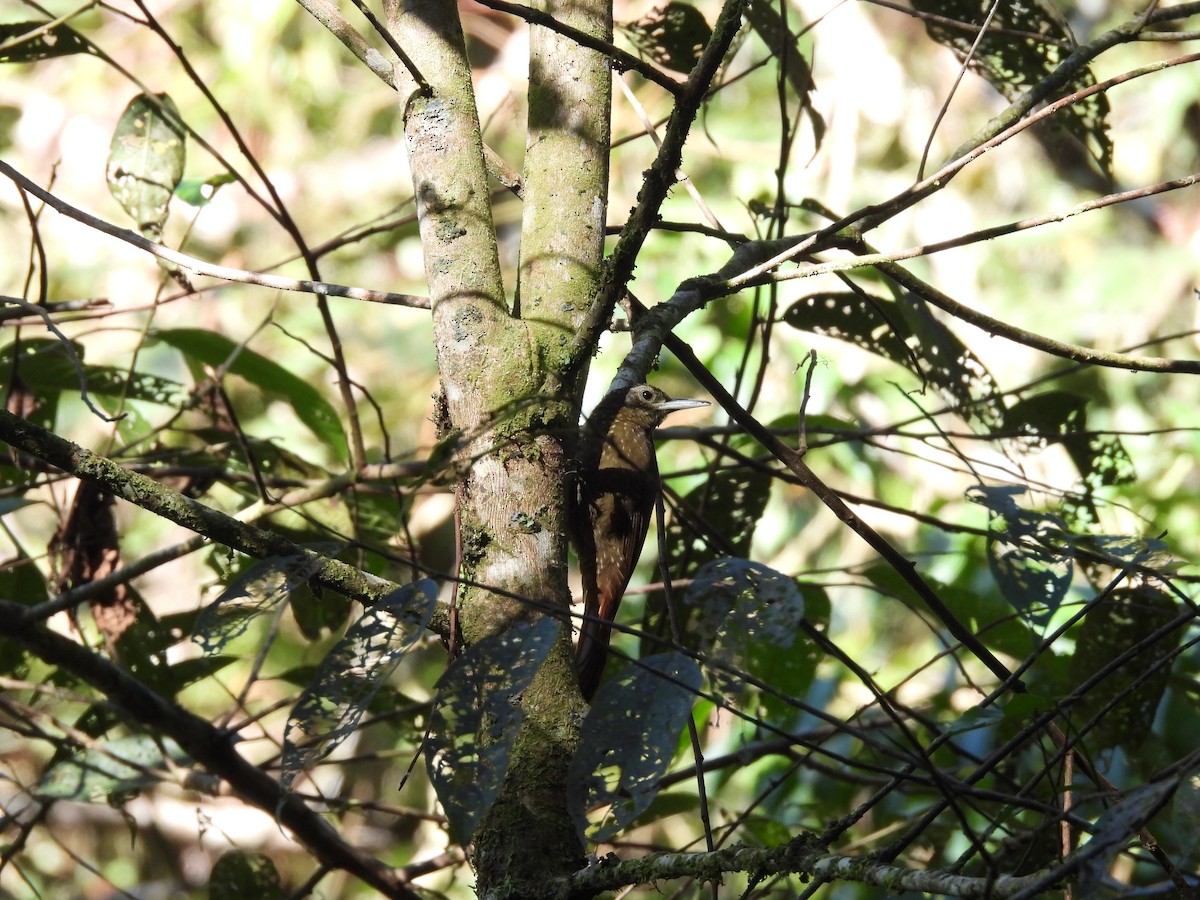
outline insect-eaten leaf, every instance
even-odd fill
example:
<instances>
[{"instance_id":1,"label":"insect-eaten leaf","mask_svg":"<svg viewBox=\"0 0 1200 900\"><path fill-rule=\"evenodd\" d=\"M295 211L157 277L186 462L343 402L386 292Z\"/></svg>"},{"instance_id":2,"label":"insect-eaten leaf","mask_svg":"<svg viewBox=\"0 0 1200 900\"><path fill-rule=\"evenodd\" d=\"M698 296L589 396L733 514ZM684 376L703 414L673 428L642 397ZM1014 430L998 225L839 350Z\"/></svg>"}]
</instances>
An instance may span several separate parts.
<instances>
[{"instance_id":1,"label":"insect-eaten leaf","mask_svg":"<svg viewBox=\"0 0 1200 900\"><path fill-rule=\"evenodd\" d=\"M255 618L274 609L288 598L291 591L311 578L321 568L322 560L318 557L293 555L268 557L254 564L234 580L219 597L203 609L197 619L192 636L206 654L218 653L224 649L230 641L244 633ZM336 548L326 547L323 550L336 552Z\"/></svg>"},{"instance_id":2,"label":"insect-eaten leaf","mask_svg":"<svg viewBox=\"0 0 1200 900\"><path fill-rule=\"evenodd\" d=\"M698 570L686 594L684 604L693 611L691 631L714 690L726 695L733 702L743 704L752 690L758 698L756 683L770 685L771 695L780 699L803 694L809 685L822 653L804 635L806 612L806 591L811 591L816 607L828 611L828 602L819 589L799 585L795 579L759 563L739 558L724 558L708 563Z\"/></svg>"},{"instance_id":3,"label":"insect-eaten leaf","mask_svg":"<svg viewBox=\"0 0 1200 900\"><path fill-rule=\"evenodd\" d=\"M1032 623L1043 627L1058 609L1070 586L1074 568L1070 537L1063 522L1053 515L1024 510L1012 499L1026 491L1024 487L974 485L966 491L966 498L987 508L989 536L987 542L989 567L1003 596Z\"/></svg>"},{"instance_id":4,"label":"insect-eaten leaf","mask_svg":"<svg viewBox=\"0 0 1200 900\"><path fill-rule=\"evenodd\" d=\"M673 572L689 572L716 558L718 554L712 547L718 542L702 539L707 534L717 534L727 554L749 554L754 533L769 499L772 477L767 470L732 467L720 470L687 494L680 506L689 512L688 517L672 516L665 535L667 570ZM671 619L667 612L664 591L654 591L647 598L643 620L642 656L659 651L669 631ZM680 629L685 636L685 646L691 646L689 620L693 610L684 604L678 611ZM696 529L696 520L704 522L703 529Z\"/></svg>"},{"instance_id":5,"label":"insect-eaten leaf","mask_svg":"<svg viewBox=\"0 0 1200 900\"><path fill-rule=\"evenodd\" d=\"M659 783L672 761L702 679L696 662L676 651L649 657L629 666L600 686L581 729L580 745L571 763L568 784L568 803L580 838L605 841L630 825L658 795ZM589 832L588 809L608 804L606 819Z\"/></svg>"},{"instance_id":6,"label":"insect-eaten leaf","mask_svg":"<svg viewBox=\"0 0 1200 900\"><path fill-rule=\"evenodd\" d=\"M187 765L190 759L170 737L160 740L147 734L99 742L95 747L79 750L59 760L44 774L35 791L39 797L98 803L120 803L160 780L159 773L165 775L166 759L177 765Z\"/></svg>"},{"instance_id":7,"label":"insect-eaten leaf","mask_svg":"<svg viewBox=\"0 0 1200 900\"><path fill-rule=\"evenodd\" d=\"M110 192L135 223L140 233L149 240L160 241L168 213L168 204L182 178L186 154L186 137L177 107L168 95L143 93L131 100L124 111L114 131L106 172Z\"/></svg>"},{"instance_id":8,"label":"insect-eaten leaf","mask_svg":"<svg viewBox=\"0 0 1200 900\"><path fill-rule=\"evenodd\" d=\"M686 73L691 71L711 37L712 31L703 14L693 5L672 0L662 6L657 6L640 20L619 26L638 50L659 65L677 72Z\"/></svg>"},{"instance_id":9,"label":"insect-eaten leaf","mask_svg":"<svg viewBox=\"0 0 1200 900\"><path fill-rule=\"evenodd\" d=\"M280 875L271 859L264 854L235 850L229 850L221 856L213 866L208 883L208 900L242 900L247 897L252 897L256 900L279 900L286 896Z\"/></svg>"},{"instance_id":10,"label":"insect-eaten leaf","mask_svg":"<svg viewBox=\"0 0 1200 900\"><path fill-rule=\"evenodd\" d=\"M89 44L81 35L64 23L48 28L45 21L35 22L0 23L0 63L24 63L62 56L89 52Z\"/></svg>"},{"instance_id":11,"label":"insect-eaten leaf","mask_svg":"<svg viewBox=\"0 0 1200 900\"><path fill-rule=\"evenodd\" d=\"M424 631L436 607L438 589L435 581L424 579L394 591L366 610L324 658L311 682L293 708L284 732L280 781L286 788L300 774L331 753L352 734L377 692Z\"/></svg>"},{"instance_id":12,"label":"insect-eaten leaf","mask_svg":"<svg viewBox=\"0 0 1200 900\"><path fill-rule=\"evenodd\" d=\"M969 67L1009 100L1015 100L1054 72L1076 48L1076 41L1063 14L1052 0L1029 0L1019 3L994 4L991 0L914 0L913 6L920 13L932 14L925 18L926 29L932 39L952 49L960 59L969 59ZM1105 94L1099 93L1073 103L1059 112L1056 118L1070 134L1085 146L1101 172L1111 180L1112 143L1107 132L1108 101ZM1091 68L1085 67L1048 98L1054 100L1096 84ZM987 32L980 37L979 29L994 10Z\"/></svg>"},{"instance_id":13,"label":"insect-eaten leaf","mask_svg":"<svg viewBox=\"0 0 1200 900\"><path fill-rule=\"evenodd\" d=\"M1069 711L1074 733L1082 735L1084 746L1093 751L1123 746L1132 751L1141 746L1150 735L1160 701L1167 687L1171 669L1170 662L1180 642L1181 631L1177 630L1139 649L1138 653L1090 686ZM1088 612L1078 635L1070 669L1071 682L1077 688L1090 680L1119 657L1141 644L1157 630L1178 617L1178 600L1164 591L1145 584L1141 587L1116 589Z\"/></svg>"},{"instance_id":14,"label":"insect-eaten leaf","mask_svg":"<svg viewBox=\"0 0 1200 900\"><path fill-rule=\"evenodd\" d=\"M519 623L469 646L445 672L436 685L437 697L425 753L428 775L448 819L452 839L465 846L500 791L508 769L510 753L523 718L520 696L537 672L558 635L560 623L543 616L533 623Z\"/></svg>"},{"instance_id":15,"label":"insect-eaten leaf","mask_svg":"<svg viewBox=\"0 0 1200 900\"><path fill-rule=\"evenodd\" d=\"M784 313L784 321L795 328L845 341L906 368L925 383L932 384L967 420L978 422L989 428L997 428L1004 417L1004 404L994 378L982 362L950 329L933 315L924 300L908 293L897 301L859 291L816 293L800 299Z\"/></svg>"}]
</instances>

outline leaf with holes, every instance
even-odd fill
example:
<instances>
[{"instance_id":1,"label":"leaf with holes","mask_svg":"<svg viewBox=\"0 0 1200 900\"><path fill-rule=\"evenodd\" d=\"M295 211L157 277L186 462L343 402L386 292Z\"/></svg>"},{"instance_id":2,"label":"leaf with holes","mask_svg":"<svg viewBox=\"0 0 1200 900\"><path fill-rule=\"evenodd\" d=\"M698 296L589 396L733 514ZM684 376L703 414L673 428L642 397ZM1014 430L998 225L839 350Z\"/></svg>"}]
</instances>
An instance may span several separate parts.
<instances>
[{"instance_id":1,"label":"leaf with holes","mask_svg":"<svg viewBox=\"0 0 1200 900\"><path fill-rule=\"evenodd\" d=\"M695 65L711 37L711 29L702 13L691 4L673 1L654 8L639 21L618 26L638 50L659 65L677 72L688 73Z\"/></svg>"},{"instance_id":2,"label":"leaf with holes","mask_svg":"<svg viewBox=\"0 0 1200 900\"><path fill-rule=\"evenodd\" d=\"M169 202L182 178L186 151L186 136L177 107L168 95L142 93L129 102L114 131L106 171L110 192L135 223L140 233L149 240L160 241L168 213Z\"/></svg>"},{"instance_id":3,"label":"leaf with holes","mask_svg":"<svg viewBox=\"0 0 1200 900\"><path fill-rule=\"evenodd\" d=\"M46 29L47 21L35 22L0 23L0 63L24 63L90 51L89 44L82 36L65 24L59 24Z\"/></svg>"},{"instance_id":4,"label":"leaf with holes","mask_svg":"<svg viewBox=\"0 0 1200 900\"><path fill-rule=\"evenodd\" d=\"M230 641L244 633L255 618L274 609L288 598L291 591L311 578L321 566L321 560L298 555L269 557L253 564L236 578L219 597L203 609L197 619L192 636L206 654L217 653L224 649Z\"/></svg>"},{"instance_id":5,"label":"leaf with holes","mask_svg":"<svg viewBox=\"0 0 1200 900\"><path fill-rule=\"evenodd\" d=\"M1064 16L1051 0L1028 0L997 5L988 0L913 0L915 10L943 18L925 20L927 31L932 39L952 49L960 60L967 59L981 27L994 6L996 12L970 58L969 67L1012 102L1052 74L1076 48L1076 41ZM1085 146L1101 171L1111 179L1112 144L1107 132L1108 100L1102 92L1072 104L1057 114L1065 129ZM1086 67L1079 70L1049 97L1054 100L1096 84L1092 71Z\"/></svg>"},{"instance_id":6,"label":"leaf with holes","mask_svg":"<svg viewBox=\"0 0 1200 900\"><path fill-rule=\"evenodd\" d=\"M436 684L437 698L425 754L428 775L448 819L452 839L463 846L469 843L479 822L491 806L502 785L508 769L511 751L523 718L519 699L543 662L559 633L560 624L550 617L541 617L534 624L520 623L469 646L449 667Z\"/></svg>"},{"instance_id":7,"label":"leaf with holes","mask_svg":"<svg viewBox=\"0 0 1200 900\"><path fill-rule=\"evenodd\" d=\"M436 607L438 593L437 584L427 578L394 591L366 610L325 657L312 680L293 708L285 728L281 764L281 783L289 787L296 776L330 754L354 731L374 696L407 652L422 635Z\"/></svg>"},{"instance_id":8,"label":"leaf with holes","mask_svg":"<svg viewBox=\"0 0 1200 900\"><path fill-rule=\"evenodd\" d=\"M568 782L568 800L572 817L580 836L597 842L607 840L630 825L657 796L659 782L672 761L702 678L696 662L678 653L672 652L646 658L625 668L600 686L581 729L579 748L572 759ZM610 805L607 820L590 832L587 810L599 805Z\"/></svg>"},{"instance_id":9,"label":"leaf with holes","mask_svg":"<svg viewBox=\"0 0 1200 900\"><path fill-rule=\"evenodd\" d=\"M784 312L783 321L795 328L846 341L904 367L926 383L931 383L964 418L995 428L1003 419L1004 405L994 378L982 363L951 330L937 319L922 300L911 295L898 302L861 291L818 293L804 297Z\"/></svg>"},{"instance_id":10,"label":"leaf with holes","mask_svg":"<svg viewBox=\"0 0 1200 900\"><path fill-rule=\"evenodd\" d=\"M1012 498L1025 493L1025 487L991 486L976 485L967 490L966 498L987 508L989 537L987 543L989 566L1004 597L1035 625L1045 625L1057 610L1070 586L1073 572L1073 552L1063 522L1049 514L1030 512L1019 507Z\"/></svg>"},{"instance_id":11,"label":"leaf with holes","mask_svg":"<svg viewBox=\"0 0 1200 900\"><path fill-rule=\"evenodd\" d=\"M819 588L799 585L796 580L764 565L741 558L724 558L707 563L696 573L685 595L685 605L694 612L690 628L714 691L725 694L737 705L758 705L760 690L773 700L773 692L758 687L745 677L748 673L755 681L786 696L801 696L811 682L817 664L823 655L804 634L809 593L821 611L828 611L827 598ZM753 694L754 704L746 701Z\"/></svg>"},{"instance_id":12,"label":"leaf with holes","mask_svg":"<svg viewBox=\"0 0 1200 900\"><path fill-rule=\"evenodd\" d=\"M1099 518L1096 503L1096 494L1101 488L1131 483L1136 479L1132 460L1119 439L1112 435L1087 434L1087 398L1067 391L1048 391L1021 400L1005 412L1004 430L1019 432L1024 449L1040 449L1050 444L1061 443L1079 472L1083 482L1083 495L1070 498L1064 504L1064 514L1076 527L1084 528L1097 522Z\"/></svg>"},{"instance_id":13,"label":"leaf with holes","mask_svg":"<svg viewBox=\"0 0 1200 900\"><path fill-rule=\"evenodd\" d=\"M1160 701L1167 687L1171 669L1170 663L1180 642L1181 633L1178 629L1139 649L1138 653L1091 686L1069 711L1074 733L1082 736L1085 746L1093 751L1123 746L1132 751L1141 746L1150 735ZM1071 684L1077 689L1122 655L1143 643L1156 631L1176 618L1179 611L1178 601L1165 592L1145 586L1115 590L1089 610L1078 635L1070 669Z\"/></svg>"},{"instance_id":14,"label":"leaf with holes","mask_svg":"<svg viewBox=\"0 0 1200 900\"><path fill-rule=\"evenodd\" d=\"M722 468L684 497L667 525L666 540L667 571L682 575L720 556L749 554L754 533L769 498L772 480L769 470L746 468ZM643 620L644 639L641 645L641 655L649 655L659 650L670 632L670 619L666 612L664 592L655 590L647 599ZM691 609L685 606L678 610L680 630L687 636Z\"/></svg>"}]
</instances>

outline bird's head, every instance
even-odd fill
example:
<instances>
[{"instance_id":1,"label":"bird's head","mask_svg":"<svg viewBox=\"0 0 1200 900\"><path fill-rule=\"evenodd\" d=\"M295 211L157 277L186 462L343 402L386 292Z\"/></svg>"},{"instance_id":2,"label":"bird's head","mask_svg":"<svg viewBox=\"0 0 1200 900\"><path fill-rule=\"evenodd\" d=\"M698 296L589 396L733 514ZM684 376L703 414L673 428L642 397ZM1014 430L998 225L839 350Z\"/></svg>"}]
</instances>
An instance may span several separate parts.
<instances>
[{"instance_id":1,"label":"bird's head","mask_svg":"<svg viewBox=\"0 0 1200 900\"><path fill-rule=\"evenodd\" d=\"M656 428L670 413L681 410L709 406L708 402L703 400L671 398L659 388L643 383L630 388L627 392L619 416L629 419L646 428Z\"/></svg>"}]
</instances>

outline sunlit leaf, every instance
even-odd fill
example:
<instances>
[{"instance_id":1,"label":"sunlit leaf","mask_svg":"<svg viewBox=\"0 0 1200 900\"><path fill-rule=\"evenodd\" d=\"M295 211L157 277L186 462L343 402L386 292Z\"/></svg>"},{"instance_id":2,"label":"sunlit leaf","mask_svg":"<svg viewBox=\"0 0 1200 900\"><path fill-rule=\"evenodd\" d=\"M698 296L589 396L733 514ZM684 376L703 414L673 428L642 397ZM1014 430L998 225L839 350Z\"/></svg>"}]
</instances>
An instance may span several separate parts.
<instances>
[{"instance_id":1,"label":"sunlit leaf","mask_svg":"<svg viewBox=\"0 0 1200 900\"><path fill-rule=\"evenodd\" d=\"M199 207L205 206L212 201L220 187L236 181L235 177L229 173L223 173L204 179L183 179L175 190L175 196L192 206Z\"/></svg>"},{"instance_id":2,"label":"sunlit leaf","mask_svg":"<svg viewBox=\"0 0 1200 900\"><path fill-rule=\"evenodd\" d=\"M321 561L300 556L275 556L258 561L234 580L219 597L204 608L197 620L192 638L208 654L220 652L230 641L244 633L255 618L274 609L287 599L291 590L309 580L321 566Z\"/></svg>"},{"instance_id":3,"label":"sunlit leaf","mask_svg":"<svg viewBox=\"0 0 1200 900\"><path fill-rule=\"evenodd\" d=\"M1015 100L1055 71L1076 47L1076 41L1062 12L1051 0L1033 0L995 4L989 0L915 0L913 5L916 10L943 18L925 18L926 29L933 39L951 48L962 60L967 57L989 12L996 8L988 30L970 55L970 68L979 74L1009 100ZM1070 133L1085 145L1101 171L1111 178L1112 144L1107 132L1108 100L1101 92L1067 107L1056 117ZM1049 99L1057 99L1096 83L1090 68L1084 67Z\"/></svg>"},{"instance_id":4,"label":"sunlit leaf","mask_svg":"<svg viewBox=\"0 0 1200 900\"><path fill-rule=\"evenodd\" d=\"M47 22L0 23L0 63L23 63L80 53L89 52L89 45L77 32L64 23L45 29Z\"/></svg>"},{"instance_id":5,"label":"sunlit leaf","mask_svg":"<svg viewBox=\"0 0 1200 900\"><path fill-rule=\"evenodd\" d=\"M1004 417L1004 406L995 379L975 354L916 297L907 294L901 302L860 291L816 293L803 298L786 310L782 319L792 327L843 340L906 368L922 381L932 384L966 419L978 421L988 427L997 427Z\"/></svg>"},{"instance_id":6,"label":"sunlit leaf","mask_svg":"<svg viewBox=\"0 0 1200 900\"><path fill-rule=\"evenodd\" d=\"M110 192L136 224L140 233L149 240L160 241L168 213L168 203L183 175L186 150L186 137L177 108L167 94L141 94L130 101L115 128L106 171Z\"/></svg>"},{"instance_id":7,"label":"sunlit leaf","mask_svg":"<svg viewBox=\"0 0 1200 900\"><path fill-rule=\"evenodd\" d=\"M302 422L343 460L347 457L348 447L339 414L311 383L296 375L286 367L214 331L185 328L153 331L153 338L176 348L192 361L215 368L223 367L230 373L243 378L261 389L269 396L284 398Z\"/></svg>"}]
</instances>

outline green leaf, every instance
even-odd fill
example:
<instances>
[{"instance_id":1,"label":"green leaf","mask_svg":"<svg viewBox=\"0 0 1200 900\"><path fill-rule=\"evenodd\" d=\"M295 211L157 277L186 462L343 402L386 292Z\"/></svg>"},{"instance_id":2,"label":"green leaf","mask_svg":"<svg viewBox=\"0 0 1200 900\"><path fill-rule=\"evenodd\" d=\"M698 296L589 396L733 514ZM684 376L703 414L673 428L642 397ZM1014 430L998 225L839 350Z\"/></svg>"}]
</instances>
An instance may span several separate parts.
<instances>
[{"instance_id":1,"label":"green leaf","mask_svg":"<svg viewBox=\"0 0 1200 900\"><path fill-rule=\"evenodd\" d=\"M784 312L783 320L792 327L845 341L906 368L920 379L935 386L948 403L953 404L964 418L977 421L988 427L998 427L1004 416L1004 404L994 378L983 364L960 339L931 312L925 302L908 293L900 302L860 291L822 292L803 297Z\"/></svg>"},{"instance_id":2,"label":"green leaf","mask_svg":"<svg viewBox=\"0 0 1200 900\"><path fill-rule=\"evenodd\" d=\"M1099 521L1095 497L1101 488L1132 483L1136 477L1132 460L1117 436L1087 433L1087 398L1067 391L1048 391L1021 400L1005 412L1004 430L1021 432L1023 443L1034 450L1056 442L1062 444L1079 472L1084 484L1083 496L1065 504L1064 513L1070 521L1083 526Z\"/></svg>"},{"instance_id":3,"label":"green leaf","mask_svg":"<svg viewBox=\"0 0 1200 900\"><path fill-rule=\"evenodd\" d=\"M687 511L687 516L673 515L668 524L666 536L666 554L668 571L675 573L689 572L719 557L749 554L755 530L763 514L770 495L772 475L764 469L726 468L718 471L684 497L678 508ZM659 650L670 629L670 619L666 610L664 592L655 590L647 599L643 616L643 636L640 655L649 655ZM692 608L684 604L679 610L680 627L685 635L689 633L688 623Z\"/></svg>"},{"instance_id":4,"label":"green leaf","mask_svg":"<svg viewBox=\"0 0 1200 900\"><path fill-rule=\"evenodd\" d=\"M352 734L378 690L395 669L405 654L422 635L436 607L438 591L435 581L425 579L396 590L368 609L329 652L291 712L284 733L280 782L288 788L299 773L310 768L333 751Z\"/></svg>"},{"instance_id":5,"label":"green leaf","mask_svg":"<svg viewBox=\"0 0 1200 900\"><path fill-rule=\"evenodd\" d=\"M640 20L619 26L638 50L659 65L677 72L686 73L691 71L711 37L712 31L703 14L693 5L672 0L663 6L654 8Z\"/></svg>"},{"instance_id":6,"label":"green leaf","mask_svg":"<svg viewBox=\"0 0 1200 900\"><path fill-rule=\"evenodd\" d=\"M181 181L175 190L175 196L194 207L203 207L210 203L219 189L224 185L235 182L236 178L231 173L222 173L205 179L185 179Z\"/></svg>"},{"instance_id":7,"label":"green leaf","mask_svg":"<svg viewBox=\"0 0 1200 900\"><path fill-rule=\"evenodd\" d=\"M78 751L61 759L45 773L35 789L37 796L88 802L119 802L158 782L155 771L165 769L164 747L172 761L178 765L187 765L190 759L170 737L160 740L146 734L100 742L97 748Z\"/></svg>"},{"instance_id":8,"label":"green leaf","mask_svg":"<svg viewBox=\"0 0 1200 900\"><path fill-rule=\"evenodd\" d=\"M281 900L285 894L280 876L272 860L264 854L247 852L239 850L230 850L223 854L214 865L209 879L208 890L208 900L244 900L249 897L258 900Z\"/></svg>"},{"instance_id":9,"label":"green leaf","mask_svg":"<svg viewBox=\"0 0 1200 900\"><path fill-rule=\"evenodd\" d=\"M568 799L571 815L582 838L588 837L587 809L600 804L611 804L608 821L597 828L590 837L597 842L607 840L633 823L658 795L658 783L671 764L702 678L695 662L679 653L673 652L645 658L601 684L581 729L579 748L572 759L568 780Z\"/></svg>"},{"instance_id":10,"label":"green leaf","mask_svg":"<svg viewBox=\"0 0 1200 900\"><path fill-rule=\"evenodd\" d=\"M1051 0L1026 0L1026 2L999 4L986 33L971 56L969 66L1010 101L1015 100L1055 71L1076 47L1076 41L1064 16ZM931 18L924 20L931 38L953 50L960 59L966 59L982 25L995 4L988 0L914 0L913 6L918 11L960 22L966 27L959 27ZM1069 106L1056 115L1067 131L1085 145L1101 171L1111 179L1112 144L1107 132L1108 100L1102 92ZM1053 100L1074 93L1096 83L1090 68L1084 68L1049 98ZM1031 37L1015 36L1013 32L1023 33Z\"/></svg>"},{"instance_id":11,"label":"green leaf","mask_svg":"<svg viewBox=\"0 0 1200 900\"><path fill-rule=\"evenodd\" d=\"M789 29L774 0L753 0L746 8L745 16L750 25L770 50L776 61L783 69L786 78L793 91L802 101L802 112L808 117L813 133L815 148L820 148L826 129L826 122L812 104L812 95L816 88L808 60L798 45L798 39ZM799 13L795 8L788 8L789 19L798 17Z\"/></svg>"},{"instance_id":12,"label":"green leaf","mask_svg":"<svg viewBox=\"0 0 1200 900\"><path fill-rule=\"evenodd\" d=\"M974 485L966 491L967 498L988 508L988 564L1004 597L1033 623L1044 626L1057 610L1070 586L1073 570L1073 553L1063 523L1054 516L1028 511L1019 507L1012 498L1026 492L1024 487Z\"/></svg>"},{"instance_id":13,"label":"green leaf","mask_svg":"<svg viewBox=\"0 0 1200 900\"><path fill-rule=\"evenodd\" d=\"M283 366L215 332L201 329L169 329L153 332L153 338L174 347L191 360L204 365L221 367L259 387L265 394L287 400L298 418L344 462L348 457L348 444L337 413L312 384L296 375Z\"/></svg>"},{"instance_id":14,"label":"green leaf","mask_svg":"<svg viewBox=\"0 0 1200 900\"><path fill-rule=\"evenodd\" d=\"M130 100L114 131L106 172L110 192L135 223L140 233L150 240L159 241L167 218L169 201L182 177L185 162L186 138L177 107L167 94L142 94Z\"/></svg>"},{"instance_id":15,"label":"green leaf","mask_svg":"<svg viewBox=\"0 0 1200 900\"><path fill-rule=\"evenodd\" d=\"M285 601L294 588L308 581L322 565L318 560L295 555L269 557L254 564L234 580L221 595L202 610L195 624L192 639L201 646L205 654L219 653L230 641L244 633L255 618L276 608L278 604Z\"/></svg>"},{"instance_id":16,"label":"green leaf","mask_svg":"<svg viewBox=\"0 0 1200 900\"><path fill-rule=\"evenodd\" d=\"M66 24L59 24L34 35L48 23L45 22L0 23L0 63L24 63L90 51L89 45L84 38Z\"/></svg>"},{"instance_id":17,"label":"green leaf","mask_svg":"<svg viewBox=\"0 0 1200 900\"><path fill-rule=\"evenodd\" d=\"M796 580L762 564L739 558L723 558L706 564L697 571L685 595L685 605L694 611L689 631L695 640L714 691L729 695L735 704L750 708L758 704L760 690L742 676L747 673L786 697L802 696L811 682L818 662L824 657L805 635L806 594ZM786 712L786 701L766 692L776 713ZM824 592L817 588L809 588L815 598ZM828 610L827 597L820 606Z\"/></svg>"},{"instance_id":18,"label":"green leaf","mask_svg":"<svg viewBox=\"0 0 1200 900\"><path fill-rule=\"evenodd\" d=\"M432 716L425 757L428 775L447 817L452 839L465 846L497 796L507 774L512 747L523 717L519 699L548 654L559 633L560 623L545 615L532 624L521 623L471 645L451 665L437 683L437 705Z\"/></svg>"},{"instance_id":19,"label":"green leaf","mask_svg":"<svg viewBox=\"0 0 1200 900\"><path fill-rule=\"evenodd\" d=\"M1180 643L1181 631L1177 630L1150 644L1089 688L1070 712L1075 732L1081 734L1090 751L1122 746L1132 751L1141 746L1150 735L1160 701L1167 687L1171 671L1170 660ZM1175 619L1179 611L1178 601L1166 592L1145 586L1115 590L1089 610L1078 635L1070 670L1071 683L1078 688L1120 656L1143 643L1155 631Z\"/></svg>"}]
</instances>

